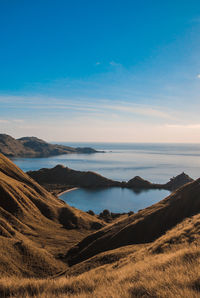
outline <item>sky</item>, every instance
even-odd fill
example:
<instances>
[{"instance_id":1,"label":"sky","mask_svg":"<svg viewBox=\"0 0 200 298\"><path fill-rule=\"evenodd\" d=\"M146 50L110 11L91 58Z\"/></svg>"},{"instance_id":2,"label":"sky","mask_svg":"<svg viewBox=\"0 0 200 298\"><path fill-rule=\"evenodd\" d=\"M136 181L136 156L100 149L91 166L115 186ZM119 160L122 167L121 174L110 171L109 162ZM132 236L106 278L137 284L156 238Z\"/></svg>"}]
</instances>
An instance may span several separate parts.
<instances>
[{"instance_id":1,"label":"sky","mask_svg":"<svg viewBox=\"0 0 200 298\"><path fill-rule=\"evenodd\" d=\"M36 136L48 141L69 142L157 142L200 143L200 0L170 0L166 1L154 0L31 0L0 0L0 133L6 133L16 138L24 136Z\"/></svg>"}]
</instances>

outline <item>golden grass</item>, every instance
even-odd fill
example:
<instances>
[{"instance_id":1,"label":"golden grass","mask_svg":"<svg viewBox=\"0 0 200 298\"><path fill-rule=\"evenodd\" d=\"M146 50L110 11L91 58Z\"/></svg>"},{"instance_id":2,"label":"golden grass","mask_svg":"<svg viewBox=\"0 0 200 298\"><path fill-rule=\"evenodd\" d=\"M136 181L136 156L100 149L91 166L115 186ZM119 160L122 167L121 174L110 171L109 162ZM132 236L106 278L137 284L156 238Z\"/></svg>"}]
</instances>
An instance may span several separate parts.
<instances>
[{"instance_id":1,"label":"golden grass","mask_svg":"<svg viewBox=\"0 0 200 298\"><path fill-rule=\"evenodd\" d=\"M77 276L69 276L52 279L20 279L16 277L0 279L0 297L40 297L44 298L51 297L78 297L82 298L103 297L167 297L200 297L200 249L199 245L192 244L191 246L183 247L176 251L175 247L172 251L161 254L150 253L147 247L145 246L135 250L135 246L132 247L133 253L130 253L131 248L122 248L116 251L117 254L127 249L129 253L126 257L119 260L111 264L105 264Z\"/></svg>"},{"instance_id":2,"label":"golden grass","mask_svg":"<svg viewBox=\"0 0 200 298\"><path fill-rule=\"evenodd\" d=\"M200 297L200 214L198 214L200 206L200 180L192 183L161 202L134 215L119 221L106 227L86 238L76 246L81 249L90 246L94 240L96 250L82 258L84 260L69 268L61 259L58 260L59 254L66 254L67 250L90 233L90 229L93 223L101 224L102 223L91 216L68 206L51 195L8 161L1 163L3 159L0 154L0 198L1 202L0 211L0 247L1 251L0 260L0 297L13 297L28 298L33 297L50 298L61 297L94 298L155 297L185 297L189 298ZM68 228L68 220L77 226ZM75 255L78 252L73 247ZM63 214L63 219L60 215L61 210Z\"/></svg>"},{"instance_id":3,"label":"golden grass","mask_svg":"<svg viewBox=\"0 0 200 298\"><path fill-rule=\"evenodd\" d=\"M67 264L61 261L62 256L66 254L67 250L93 231L105 225L102 221L93 216L71 207L48 192L1 154L0 155L0 275L8 276L15 275L23 277L45 277L54 275L67 268Z\"/></svg>"}]
</instances>

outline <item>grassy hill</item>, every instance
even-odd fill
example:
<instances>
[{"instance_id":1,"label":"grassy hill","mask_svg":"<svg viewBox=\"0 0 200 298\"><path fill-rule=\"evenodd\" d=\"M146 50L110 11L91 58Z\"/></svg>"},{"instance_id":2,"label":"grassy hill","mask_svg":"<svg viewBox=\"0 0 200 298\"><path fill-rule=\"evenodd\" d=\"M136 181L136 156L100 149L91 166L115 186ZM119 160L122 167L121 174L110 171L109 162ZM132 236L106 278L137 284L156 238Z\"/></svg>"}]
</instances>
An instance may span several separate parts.
<instances>
[{"instance_id":1,"label":"grassy hill","mask_svg":"<svg viewBox=\"0 0 200 298\"><path fill-rule=\"evenodd\" d=\"M131 216L118 220L104 227L102 222L96 218L69 206L49 193L2 155L0 155L0 268L1 275L0 282L0 297L75 297L84 298L100 297L167 297L200 297L200 183L199 179L182 187L162 201ZM93 230L98 228L102 228L95 232Z\"/></svg>"},{"instance_id":2,"label":"grassy hill","mask_svg":"<svg viewBox=\"0 0 200 298\"><path fill-rule=\"evenodd\" d=\"M58 255L64 253L67 249L94 229L99 228L103 226L102 222L95 217L71 207L66 204L49 193L23 172L4 156L0 154L0 246L1 250L0 259L0 272L5 275L16 274L27 276L46 276L50 274L54 274L66 267L66 265L58 260Z\"/></svg>"}]
</instances>

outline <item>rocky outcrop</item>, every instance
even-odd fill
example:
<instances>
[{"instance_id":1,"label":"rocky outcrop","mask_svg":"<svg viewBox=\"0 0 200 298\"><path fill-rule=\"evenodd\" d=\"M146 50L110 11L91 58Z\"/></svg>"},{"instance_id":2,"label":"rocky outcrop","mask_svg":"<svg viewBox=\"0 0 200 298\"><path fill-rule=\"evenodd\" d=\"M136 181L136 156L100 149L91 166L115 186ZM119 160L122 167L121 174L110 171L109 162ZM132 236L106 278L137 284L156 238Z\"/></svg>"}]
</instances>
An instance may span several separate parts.
<instances>
[{"instance_id":1,"label":"rocky outcrop","mask_svg":"<svg viewBox=\"0 0 200 298\"><path fill-rule=\"evenodd\" d=\"M89 147L83 148L75 148L67 146L54 144L50 144L42 140L35 137L24 137L19 139L15 139L12 137L8 135L4 134L0 134L0 153L1 153L8 157L46 157L65 154L74 153L83 153L87 154L100 152L92 148L87 148Z\"/></svg>"},{"instance_id":2,"label":"rocky outcrop","mask_svg":"<svg viewBox=\"0 0 200 298\"><path fill-rule=\"evenodd\" d=\"M183 173L180 174L175 177L171 178L169 182L164 185L163 184L163 188L167 189L171 191L175 190L184 185L190 182L195 181L193 179L183 172Z\"/></svg>"}]
</instances>

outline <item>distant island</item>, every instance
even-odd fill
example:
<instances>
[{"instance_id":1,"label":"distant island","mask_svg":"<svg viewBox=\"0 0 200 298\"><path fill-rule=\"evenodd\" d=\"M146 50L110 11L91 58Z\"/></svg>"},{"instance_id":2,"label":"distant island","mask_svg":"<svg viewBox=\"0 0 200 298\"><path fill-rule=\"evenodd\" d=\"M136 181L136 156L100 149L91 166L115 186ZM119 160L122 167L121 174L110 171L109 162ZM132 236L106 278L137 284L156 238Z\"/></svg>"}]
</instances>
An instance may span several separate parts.
<instances>
[{"instance_id":1,"label":"distant island","mask_svg":"<svg viewBox=\"0 0 200 298\"><path fill-rule=\"evenodd\" d=\"M121 187L133 189L134 191L138 192L145 189L165 189L171 191L173 191L186 184L193 181L193 179L183 172L175 177L171 178L168 182L164 184L152 183L138 176L136 176L127 182L125 181L121 182L109 179L97 173L89 171L77 171L69 168L62 165L58 165L53 168L45 168L35 171L28 171L27 174L41 185L54 194L58 194L68 189L76 187L89 188Z\"/></svg>"},{"instance_id":2,"label":"distant island","mask_svg":"<svg viewBox=\"0 0 200 298\"><path fill-rule=\"evenodd\" d=\"M8 157L28 157L32 158L37 157L47 157L65 154L76 153L81 153L88 154L102 152L104 151L98 151L94 149L89 147L85 147L81 148L82 147L75 148L67 146L47 143L47 142L36 137L24 137L17 139L14 138L6 134L0 134L0 153L1 153Z\"/></svg>"}]
</instances>

